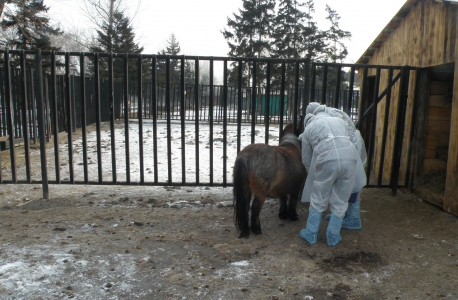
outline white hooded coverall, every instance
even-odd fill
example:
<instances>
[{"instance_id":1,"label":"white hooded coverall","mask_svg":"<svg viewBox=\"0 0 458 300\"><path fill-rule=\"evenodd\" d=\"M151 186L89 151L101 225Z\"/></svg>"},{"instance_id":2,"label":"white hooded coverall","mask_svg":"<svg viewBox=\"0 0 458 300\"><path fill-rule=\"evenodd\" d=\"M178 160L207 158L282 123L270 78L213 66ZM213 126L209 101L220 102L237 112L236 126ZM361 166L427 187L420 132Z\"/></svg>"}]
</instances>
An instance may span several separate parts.
<instances>
[{"instance_id":1,"label":"white hooded coverall","mask_svg":"<svg viewBox=\"0 0 458 300\"><path fill-rule=\"evenodd\" d=\"M308 172L307 178L303 193L302 202L310 201L312 208L319 212L325 211L329 205L331 210L338 218L344 215L348 205L348 200L352 192L360 190L366 183L366 177L358 154L352 142L350 141L347 124L341 118L333 117L324 112L319 112L306 126L304 131L301 135L302 145L302 155L303 163Z\"/></svg>"}]
</instances>

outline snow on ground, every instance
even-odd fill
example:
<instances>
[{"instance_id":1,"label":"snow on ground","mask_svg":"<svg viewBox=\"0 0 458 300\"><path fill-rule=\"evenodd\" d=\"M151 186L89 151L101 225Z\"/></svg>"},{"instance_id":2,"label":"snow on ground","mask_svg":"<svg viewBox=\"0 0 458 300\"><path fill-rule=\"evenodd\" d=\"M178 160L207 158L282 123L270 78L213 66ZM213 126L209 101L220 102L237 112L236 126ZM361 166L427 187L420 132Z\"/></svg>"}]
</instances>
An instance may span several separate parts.
<instances>
[{"instance_id":1,"label":"snow on ground","mask_svg":"<svg viewBox=\"0 0 458 300\"><path fill-rule=\"evenodd\" d=\"M199 183L210 183L210 127L208 123L199 123ZM196 182L196 138L194 122L187 122L185 126L185 160L186 176L185 181L189 183ZM158 181L164 183L168 182L168 166L167 123L160 120L157 124L157 143ZM154 181L154 132L153 123L145 120L143 126L144 175L146 183ZM182 182L182 174L181 123L174 121L171 125L171 149L172 182ZM131 182L140 182L139 123L132 120L129 124L129 153ZM115 125L116 173L118 182L126 181L126 166L125 127L123 121L118 121ZM214 124L213 129L213 182L218 183L223 183L223 124ZM110 123L103 123L101 133L102 167L103 178L104 182L113 180ZM89 181L98 181L97 140L97 134L94 125L88 127L87 140L87 148ZM226 169L227 182L232 182L232 167L237 154L237 126L233 124L227 124L227 154ZM75 181L84 181L83 148L81 133L78 137L73 139L73 154ZM68 144L64 143L59 146L60 170L61 179L65 181L70 179L68 160ZM51 181L56 179L54 149L49 147L47 151L48 179ZM241 127L240 150L251 144L251 124L246 124ZM269 145L278 145L279 128L277 124L271 124L269 128ZM265 143L265 125L255 125L255 143ZM34 164L32 168L32 180L41 180L40 164ZM25 168L21 166L17 168L18 180L26 180ZM3 170L3 180L9 180L11 176L10 169ZM35 156L39 155L39 151L35 151L30 155ZM18 156L25 155L19 151Z\"/></svg>"}]
</instances>

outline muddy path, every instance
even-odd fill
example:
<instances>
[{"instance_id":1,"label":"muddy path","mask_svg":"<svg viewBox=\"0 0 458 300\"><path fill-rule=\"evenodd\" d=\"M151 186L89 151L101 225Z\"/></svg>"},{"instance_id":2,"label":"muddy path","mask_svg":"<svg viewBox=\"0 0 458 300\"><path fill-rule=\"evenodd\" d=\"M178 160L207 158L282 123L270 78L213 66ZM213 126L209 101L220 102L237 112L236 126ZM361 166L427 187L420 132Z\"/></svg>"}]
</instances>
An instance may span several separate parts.
<instances>
[{"instance_id":1,"label":"muddy path","mask_svg":"<svg viewBox=\"0 0 458 300\"><path fill-rule=\"evenodd\" d=\"M232 192L231 188L190 188L86 186L50 186L51 200L41 200L41 187L32 185L0 185L0 294L2 299L212 299L458 299L458 218L409 194L400 193L393 198L389 189L367 189L363 191L361 208L363 230L342 230L343 241L334 247L327 246L325 240L326 220L322 221L317 245L310 245L299 237L299 230L305 227L308 205L299 204L299 222L278 220L278 203L274 199L267 201L261 213L262 234L239 240L233 222Z\"/></svg>"}]
</instances>

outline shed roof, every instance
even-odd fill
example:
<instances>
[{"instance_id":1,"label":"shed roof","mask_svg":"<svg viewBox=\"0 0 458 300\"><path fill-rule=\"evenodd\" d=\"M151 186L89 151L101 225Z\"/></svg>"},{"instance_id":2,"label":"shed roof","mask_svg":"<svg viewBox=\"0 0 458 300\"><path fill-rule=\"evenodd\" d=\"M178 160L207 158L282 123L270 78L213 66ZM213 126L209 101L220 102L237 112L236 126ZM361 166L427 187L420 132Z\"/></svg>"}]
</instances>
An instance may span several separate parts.
<instances>
[{"instance_id":1,"label":"shed roof","mask_svg":"<svg viewBox=\"0 0 458 300\"><path fill-rule=\"evenodd\" d=\"M411 10L417 3L420 0L407 0L401 8L385 27L371 44L366 50L356 63L359 64L364 64L368 62L370 58L389 36L397 27L401 22L408 14ZM432 0L438 2L449 2L453 4L458 4L458 0Z\"/></svg>"},{"instance_id":2,"label":"shed roof","mask_svg":"<svg viewBox=\"0 0 458 300\"><path fill-rule=\"evenodd\" d=\"M397 27L403 19L404 19L419 0L407 0L401 8L385 27L367 49L359 59L358 58L357 64L363 64L368 62L370 58L389 36ZM443 0L446 1L453 1L451 0Z\"/></svg>"}]
</instances>

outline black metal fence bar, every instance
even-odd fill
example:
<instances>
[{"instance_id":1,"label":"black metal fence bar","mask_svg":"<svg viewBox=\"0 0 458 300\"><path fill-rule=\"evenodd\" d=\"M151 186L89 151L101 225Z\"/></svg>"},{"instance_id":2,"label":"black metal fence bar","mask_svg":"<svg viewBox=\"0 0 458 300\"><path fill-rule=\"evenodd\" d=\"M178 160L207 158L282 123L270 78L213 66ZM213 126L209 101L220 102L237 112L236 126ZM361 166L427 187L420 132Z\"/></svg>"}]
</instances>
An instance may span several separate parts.
<instances>
[{"instance_id":1,"label":"black metal fence bar","mask_svg":"<svg viewBox=\"0 0 458 300\"><path fill-rule=\"evenodd\" d=\"M23 130L22 134L24 141L25 162L26 166L26 174L27 182L31 184L31 167L30 156L29 133L28 128L29 124L28 113L27 92L26 64L25 62L26 60L25 54L22 50L20 57L21 86L22 86L21 92L22 104L22 126Z\"/></svg>"},{"instance_id":2,"label":"black metal fence bar","mask_svg":"<svg viewBox=\"0 0 458 300\"><path fill-rule=\"evenodd\" d=\"M303 85L304 87L304 91L302 105L302 116L305 117L306 113L306 108L308 104L309 104L311 99L315 99L311 97L311 93L315 91L314 85L315 83L314 79L313 81L313 85L310 85L310 63L305 63L304 72L304 81ZM315 68L313 68L312 74L315 75ZM303 128L303 124L301 124L301 128Z\"/></svg>"},{"instance_id":3,"label":"black metal fence bar","mask_svg":"<svg viewBox=\"0 0 458 300\"><path fill-rule=\"evenodd\" d=\"M85 72L86 74L85 63L85 57L81 53L80 58L80 87L81 109L81 118L82 136L83 158L83 162L84 182L87 183L89 182L88 170L87 139L87 126L86 128L87 120L86 114L87 108L86 91Z\"/></svg>"},{"instance_id":4,"label":"black metal fence bar","mask_svg":"<svg viewBox=\"0 0 458 300\"><path fill-rule=\"evenodd\" d=\"M410 72L410 68L406 66L401 68L401 82L399 92L399 97L396 117L397 115L395 134L394 140L395 142L393 149L393 157L391 169L390 184L392 190L392 194L394 197L397 193L397 189L399 185L399 172L401 164L402 148L404 133L406 114L407 109L408 87Z\"/></svg>"},{"instance_id":5,"label":"black metal fence bar","mask_svg":"<svg viewBox=\"0 0 458 300\"><path fill-rule=\"evenodd\" d=\"M298 122L297 118L299 105L299 88L300 66L298 62L296 62L295 67L295 90L294 95L293 114L293 130L294 134L299 135L299 133L297 130L298 126ZM300 125L302 129L303 124L300 124Z\"/></svg>"},{"instance_id":6,"label":"black metal fence bar","mask_svg":"<svg viewBox=\"0 0 458 300\"><path fill-rule=\"evenodd\" d=\"M103 183L103 166L102 161L101 138L101 121L100 86L100 78L99 57L97 52L94 61L95 83L95 96L96 118L96 123L97 145L97 152L98 174L98 183L101 184Z\"/></svg>"},{"instance_id":7,"label":"black metal fence bar","mask_svg":"<svg viewBox=\"0 0 458 300\"><path fill-rule=\"evenodd\" d=\"M238 65L238 76L237 80L238 84L238 88L237 109L237 153L239 153L241 149L241 131L242 111L242 84L243 78L242 73L243 75L243 64L242 60L239 60Z\"/></svg>"},{"instance_id":8,"label":"black metal fence bar","mask_svg":"<svg viewBox=\"0 0 458 300\"><path fill-rule=\"evenodd\" d=\"M142 56L140 55L137 59L137 67L138 89L138 110L137 114L139 131L138 133L139 143L138 141L139 147L139 154L140 174L140 184L144 184L145 180L144 167L144 154L143 131L143 104L142 100L143 96L142 86ZM114 102L113 105L114 107Z\"/></svg>"},{"instance_id":9,"label":"black metal fence bar","mask_svg":"<svg viewBox=\"0 0 458 300\"><path fill-rule=\"evenodd\" d=\"M156 56L153 56L151 60L152 64L151 70L152 78L152 107L151 111L154 116L157 116L157 87L156 83L157 73L157 61ZM157 118L153 118L153 149L154 157L153 159L154 165L153 164L154 184L158 184L158 155L157 132ZM182 126L182 144L184 141L184 133L183 135L184 126ZM182 152L182 159L184 160L183 154ZM184 147L181 148L184 149Z\"/></svg>"},{"instance_id":10,"label":"black metal fence bar","mask_svg":"<svg viewBox=\"0 0 458 300\"><path fill-rule=\"evenodd\" d=\"M5 68L4 66L5 74L5 95L6 109L7 129L10 146L11 173L13 183L17 183L16 159L15 149L14 144L15 143L14 138L13 123L12 106L12 93L11 89L12 85L11 81L10 56L8 50L4 52L4 60Z\"/></svg>"},{"instance_id":11,"label":"black metal fence bar","mask_svg":"<svg viewBox=\"0 0 458 300\"><path fill-rule=\"evenodd\" d=\"M57 93L56 70L56 56L54 50L51 55L51 72L50 76L51 80L51 89L49 94L51 99L51 103L52 113L51 111L52 119L52 130L54 138L54 162L56 182L61 183L60 175L60 171L59 140L59 131L58 124L59 124L57 108L58 107L57 100Z\"/></svg>"},{"instance_id":12,"label":"black metal fence bar","mask_svg":"<svg viewBox=\"0 0 458 300\"><path fill-rule=\"evenodd\" d=\"M344 107L344 111L349 115L351 115L351 111L352 107L351 106L353 97L354 89L355 68L353 65L350 70L350 78L348 90L349 94L346 104Z\"/></svg>"},{"instance_id":13,"label":"black metal fence bar","mask_svg":"<svg viewBox=\"0 0 458 300\"><path fill-rule=\"evenodd\" d=\"M326 98L327 81L328 77L328 65L325 65L324 68L323 75L322 92L322 96L321 103L323 104L327 103Z\"/></svg>"},{"instance_id":14,"label":"black metal fence bar","mask_svg":"<svg viewBox=\"0 0 458 300\"><path fill-rule=\"evenodd\" d=\"M333 107L338 107L339 105L340 88L341 82L341 75L342 71L341 66L338 66L336 79L335 94L334 98Z\"/></svg>"},{"instance_id":15,"label":"black metal fence bar","mask_svg":"<svg viewBox=\"0 0 458 300\"><path fill-rule=\"evenodd\" d=\"M181 68L180 81L180 107L181 129L181 149L185 149L186 142L185 139L185 125L186 115L185 104L185 57L183 56L182 55L180 67ZM181 154L182 181L184 183L186 183L186 155L185 151L182 151Z\"/></svg>"},{"instance_id":16,"label":"black metal fence bar","mask_svg":"<svg viewBox=\"0 0 458 300\"><path fill-rule=\"evenodd\" d=\"M3 76L0 75L0 98L1 96L0 103L1 108L0 117L0 132L2 136L6 136L6 128L7 130L6 121L6 107L5 96L4 81L4 77L6 77L6 74L4 68L2 69L3 75L2 73ZM1 173L1 169L0 167L0 171Z\"/></svg>"},{"instance_id":17,"label":"black metal fence bar","mask_svg":"<svg viewBox=\"0 0 458 300\"><path fill-rule=\"evenodd\" d=\"M42 84L37 84L36 86L37 108L38 128L40 139L40 154L41 162L42 184L43 199L49 199L49 190L48 181L47 162L46 147L45 130L45 123L43 93L43 88ZM36 83L42 83L42 61L41 50L37 49L35 53L36 65ZM11 149L14 149L14 144L12 144Z\"/></svg>"},{"instance_id":18,"label":"black metal fence bar","mask_svg":"<svg viewBox=\"0 0 458 300\"><path fill-rule=\"evenodd\" d=\"M123 66L124 84L123 91L125 111L124 114L124 120L125 150L125 155L126 159L125 160L126 182L129 183L131 182L130 161L130 139L129 120L130 116L129 115L129 108L130 104L129 99L129 72L128 55L124 53L123 60Z\"/></svg>"},{"instance_id":19,"label":"black metal fence bar","mask_svg":"<svg viewBox=\"0 0 458 300\"><path fill-rule=\"evenodd\" d=\"M266 83L266 90L265 113L264 119L265 129L265 143L268 144L269 136L269 122L270 116L269 118L270 112L270 101L267 100L270 99L271 91L271 62L269 61L267 62Z\"/></svg>"},{"instance_id":20,"label":"black metal fence bar","mask_svg":"<svg viewBox=\"0 0 458 300\"><path fill-rule=\"evenodd\" d=\"M214 93L213 91L214 87L214 61L211 57L209 66L210 86L209 111L209 141L210 145L209 150L210 151L209 156L210 186L212 186L214 181L213 173L214 163L214 133L213 123Z\"/></svg>"},{"instance_id":21,"label":"black metal fence bar","mask_svg":"<svg viewBox=\"0 0 458 300\"><path fill-rule=\"evenodd\" d=\"M171 78L170 69L170 59L171 58L167 57L166 62L166 104L167 126L167 161L168 179L168 183L171 184L172 182L172 160L171 137L171 109L170 105L171 99L171 91L170 89L171 85L170 80L171 82L170 76Z\"/></svg>"},{"instance_id":22,"label":"black metal fence bar","mask_svg":"<svg viewBox=\"0 0 458 300\"><path fill-rule=\"evenodd\" d=\"M366 97L368 90L368 81L367 83L368 77L368 71L369 67L367 66L366 65L363 69L363 74L361 79L362 83L361 92L361 99L366 99ZM356 124L357 125L355 125L358 130L361 130L362 124L361 117ZM363 112L359 112L360 115Z\"/></svg>"},{"instance_id":23,"label":"black metal fence bar","mask_svg":"<svg viewBox=\"0 0 458 300\"><path fill-rule=\"evenodd\" d=\"M377 185L380 186L382 185L382 177L384 166L385 159L386 143L388 127L389 118L389 114L391 98L391 92L393 85L393 68L390 68L388 74L387 91L385 103L385 107L384 124L382 136L381 151L379 162L379 168Z\"/></svg>"},{"instance_id":24,"label":"black metal fence bar","mask_svg":"<svg viewBox=\"0 0 458 300\"><path fill-rule=\"evenodd\" d=\"M368 147L367 148L369 152L367 158L367 167L366 171L367 181L369 184L371 174L372 164L372 160L374 152L375 146L376 122L377 124L377 101L379 92L381 73L381 68L379 67L376 72L375 87L373 93L373 113L370 126L369 139Z\"/></svg>"},{"instance_id":25,"label":"black metal fence bar","mask_svg":"<svg viewBox=\"0 0 458 300\"><path fill-rule=\"evenodd\" d=\"M256 115L256 111L255 106L256 108L257 90L257 62L255 61L253 62L252 71L252 83L251 104L251 144L255 143L255 131Z\"/></svg>"},{"instance_id":26,"label":"black metal fence bar","mask_svg":"<svg viewBox=\"0 0 458 300\"><path fill-rule=\"evenodd\" d=\"M112 181L116 183L117 181L117 175L116 152L115 128L115 113L114 108L115 110L114 89L114 81L113 60L113 56L111 52L108 58L108 67L109 75L108 73L109 87L109 91L110 113L110 123L111 145L112 167Z\"/></svg>"},{"instance_id":27,"label":"black metal fence bar","mask_svg":"<svg viewBox=\"0 0 458 300\"><path fill-rule=\"evenodd\" d=\"M227 106L228 84L228 60L224 60L223 73L223 87L224 85L223 92L223 186L226 187L227 185Z\"/></svg>"},{"instance_id":28,"label":"black metal fence bar","mask_svg":"<svg viewBox=\"0 0 458 300\"><path fill-rule=\"evenodd\" d=\"M73 148L73 144L72 131L73 133L72 119L74 119L72 114L74 110L72 108L71 94L70 81L70 58L68 54L65 54L65 94L66 106L68 107L67 112L67 136L68 144L67 142L68 152L68 159L70 178L70 183L74 183L75 180L74 175L74 169Z\"/></svg>"},{"instance_id":29,"label":"black metal fence bar","mask_svg":"<svg viewBox=\"0 0 458 300\"><path fill-rule=\"evenodd\" d=\"M36 111L37 113L36 106L36 101L32 101L31 119L32 119L31 127L32 133L33 131L32 138L35 145L37 142L37 128L36 123L37 125L37 120ZM31 99L35 99L35 86L34 82L35 80L35 76L33 76L32 70L29 70L30 82Z\"/></svg>"},{"instance_id":30,"label":"black metal fence bar","mask_svg":"<svg viewBox=\"0 0 458 300\"><path fill-rule=\"evenodd\" d=\"M199 77L200 72L199 65L199 59L200 58L196 57L195 62L195 78L194 97L195 117L195 160L196 184L199 184L200 180L200 161L199 152L200 154L199 147L199 93Z\"/></svg>"},{"instance_id":31,"label":"black metal fence bar","mask_svg":"<svg viewBox=\"0 0 458 300\"><path fill-rule=\"evenodd\" d=\"M285 62L282 62L281 69L281 80L280 99L280 117L279 136L281 137L283 133L283 127L284 105L285 107L284 100L285 96L286 72L286 67Z\"/></svg>"}]
</instances>

